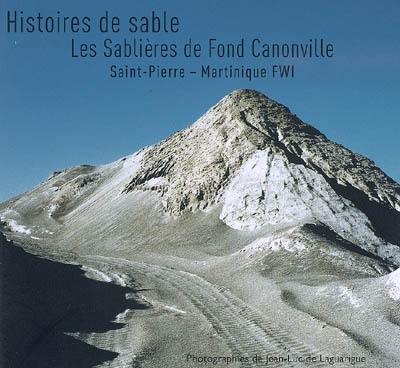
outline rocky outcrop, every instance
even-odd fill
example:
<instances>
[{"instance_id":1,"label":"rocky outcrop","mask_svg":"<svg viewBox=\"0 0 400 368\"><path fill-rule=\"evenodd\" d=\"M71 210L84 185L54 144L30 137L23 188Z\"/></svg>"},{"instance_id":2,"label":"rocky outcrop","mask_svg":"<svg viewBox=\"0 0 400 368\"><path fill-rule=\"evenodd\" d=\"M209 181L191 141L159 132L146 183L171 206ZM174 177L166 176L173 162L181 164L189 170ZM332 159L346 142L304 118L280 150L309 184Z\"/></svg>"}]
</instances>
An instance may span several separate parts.
<instances>
[{"instance_id":1,"label":"rocky outcrop","mask_svg":"<svg viewBox=\"0 0 400 368\"><path fill-rule=\"evenodd\" d=\"M328 180L334 180L337 185L349 186L364 193L369 200L389 206L396 210L400 210L400 186L387 176L368 159L330 141L321 133L311 126L302 122L284 106L255 91L247 90L238 90L223 99L188 129L181 131L147 151L140 169L128 185L125 190L130 191L139 187L150 180L164 180L163 196L165 209L170 213L178 214L188 210L204 208L213 203L237 171L256 151L268 148L274 152L278 152L290 162L308 167L324 176Z\"/></svg>"},{"instance_id":2,"label":"rocky outcrop","mask_svg":"<svg viewBox=\"0 0 400 368\"><path fill-rule=\"evenodd\" d=\"M234 92L223 99L189 128L152 147L145 153L139 169L123 191L127 192L153 188L161 193L163 206L166 212L174 215L205 208L218 204L222 205L221 219L231 227L241 230L251 230L270 225L290 225L318 221L328 226L344 238L386 258L393 248L391 244L384 252L382 243L390 242L400 244L399 228L400 224L400 186L376 167L372 161L330 141L316 129L300 120L284 106L255 91L242 90Z\"/></svg>"}]
</instances>

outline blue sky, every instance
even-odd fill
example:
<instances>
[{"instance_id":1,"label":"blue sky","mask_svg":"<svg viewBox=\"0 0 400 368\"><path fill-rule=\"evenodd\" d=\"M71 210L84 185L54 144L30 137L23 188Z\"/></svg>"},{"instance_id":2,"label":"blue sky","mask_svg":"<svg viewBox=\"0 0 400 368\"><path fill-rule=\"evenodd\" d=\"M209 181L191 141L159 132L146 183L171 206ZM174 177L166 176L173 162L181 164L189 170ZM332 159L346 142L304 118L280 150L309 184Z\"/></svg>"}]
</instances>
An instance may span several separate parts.
<instances>
[{"instance_id":1,"label":"blue sky","mask_svg":"<svg viewBox=\"0 0 400 368\"><path fill-rule=\"evenodd\" d=\"M85 2L48 0L35 2L3 0L0 6L1 25L0 40L0 132L0 201L29 189L47 177L52 171L85 163L94 164L106 163L133 152L143 146L152 144L189 125L226 94L239 87L256 89L285 104L303 120L312 124L332 139L372 159L394 179L400 180L399 150L400 22L400 3L394 0L380 1L321 1L271 0L134 1L130 0ZM335 45L335 57L329 61L296 62L296 78L289 80L203 80L197 77L190 77L184 80L111 80L107 74L108 65L132 63L132 60L72 59L70 53L71 34L6 34L6 10L23 10L25 15L45 14L54 15L58 10L65 15L100 17L106 9L126 20L127 15L148 15L152 10L168 12L181 18L181 30L177 35L143 36L154 41L183 42L189 38L203 40L212 37L227 41L259 37L268 41L292 42L322 37ZM108 35L91 33L76 39L100 43ZM177 59L166 63L187 66L197 65L191 60ZM239 64L259 65L272 63L268 60L258 62L244 58ZM134 36L123 32L110 37L116 40ZM195 63L209 62L206 57ZM163 64L162 60L153 60L155 64Z\"/></svg>"}]
</instances>

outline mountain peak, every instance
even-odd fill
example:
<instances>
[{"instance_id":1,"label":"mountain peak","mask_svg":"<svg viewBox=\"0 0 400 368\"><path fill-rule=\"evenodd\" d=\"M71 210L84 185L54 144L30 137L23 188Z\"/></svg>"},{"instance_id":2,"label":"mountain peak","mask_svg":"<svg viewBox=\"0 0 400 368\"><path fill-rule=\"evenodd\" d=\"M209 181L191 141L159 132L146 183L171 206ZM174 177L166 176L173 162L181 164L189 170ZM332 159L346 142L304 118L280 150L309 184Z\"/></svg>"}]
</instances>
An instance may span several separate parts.
<instances>
[{"instance_id":1,"label":"mountain peak","mask_svg":"<svg viewBox=\"0 0 400 368\"><path fill-rule=\"evenodd\" d=\"M152 191L164 210L174 217L212 207L218 211L220 220L229 227L243 231L279 229L319 222L339 236L369 252L400 265L400 186L386 175L370 160L328 140L323 134L291 113L289 109L258 92L250 90L239 90L231 93L210 109L192 125L158 144L142 150L134 156L100 168L69 170L54 176L44 184L44 193L50 193L47 204L46 220L68 216L70 220L75 218L70 212L90 197L89 204L102 198L106 193L112 204L102 202L104 206L120 204L124 209L140 193ZM21 199L22 209L13 204L2 215L10 227L17 228L23 219L17 214L26 206ZM86 217L85 204L79 211ZM40 198L32 191L34 198ZM117 193L118 200L113 196Z\"/></svg>"},{"instance_id":2,"label":"mountain peak","mask_svg":"<svg viewBox=\"0 0 400 368\"><path fill-rule=\"evenodd\" d=\"M343 147L328 140L323 134L313 127L303 122L286 107L254 90L243 89L232 92L207 111L200 119L187 129L176 133L166 140L148 149L145 155L141 170L135 175L125 191L133 190L152 178L165 177L169 185L163 192L166 209L173 213L180 213L185 210L206 207L218 197L219 191L223 189L235 173L256 151L268 149L284 157L287 161L310 167L329 178L335 178L340 184L353 186L367 194L373 201L386 203L400 210L399 202L400 194L399 185L389 178L369 160Z\"/></svg>"},{"instance_id":3,"label":"mountain peak","mask_svg":"<svg viewBox=\"0 0 400 368\"><path fill-rule=\"evenodd\" d=\"M266 140L279 141L286 137L308 138L327 139L323 134L313 127L303 122L285 106L268 97L262 93L254 90L246 89L241 89L234 91L223 98L215 105L201 118L193 125L194 129L198 128L203 129L216 129L220 131L228 131L232 134L232 129L243 134L249 139L254 141L256 137L263 142ZM260 144L255 143L256 147Z\"/></svg>"},{"instance_id":4,"label":"mountain peak","mask_svg":"<svg viewBox=\"0 0 400 368\"><path fill-rule=\"evenodd\" d=\"M154 190L160 192L164 209L174 215L204 209L213 205L223 203L220 219L230 226L244 231L278 223L296 224L305 221L319 221L332 228L344 238L370 249L380 243L382 234L394 244L400 244L400 237L397 230L400 223L400 186L387 176L368 159L330 141L320 132L291 113L289 109L259 92L251 90L237 90L226 96L190 127L173 135L168 139L150 148L145 152L140 166L123 192L138 190ZM384 223L381 218L391 218Z\"/></svg>"},{"instance_id":5,"label":"mountain peak","mask_svg":"<svg viewBox=\"0 0 400 368\"><path fill-rule=\"evenodd\" d=\"M291 114L288 108L267 97L267 96L257 91L248 89L242 89L234 91L223 98L203 116L212 119L219 115L224 115L227 119L223 119L225 124L245 124L249 127L259 130L263 134L271 135L272 131L272 127L281 121L294 122ZM217 126L221 119L216 118ZM208 119L201 119L198 121L203 121Z\"/></svg>"},{"instance_id":6,"label":"mountain peak","mask_svg":"<svg viewBox=\"0 0 400 368\"><path fill-rule=\"evenodd\" d=\"M289 110L285 106L277 102L270 98L266 95L256 90L248 89L239 89L233 91L220 100L219 104L229 103L237 106L243 108L250 106L259 106L270 107L274 106L283 108Z\"/></svg>"},{"instance_id":7,"label":"mountain peak","mask_svg":"<svg viewBox=\"0 0 400 368\"><path fill-rule=\"evenodd\" d=\"M251 90L237 90L226 96L210 109L190 127L173 135L168 139L148 149L144 156L143 164L124 191L128 192L135 189L143 189L148 187L147 183L163 177L164 186L161 190L157 185L157 189L162 191L164 208L170 213L177 214L187 211L206 208L214 203L231 178L240 167L246 161L258 150L262 150L268 147L275 147L279 141L280 135L277 128L278 124L292 124L296 119L286 107L275 102L259 92Z\"/></svg>"},{"instance_id":8,"label":"mountain peak","mask_svg":"<svg viewBox=\"0 0 400 368\"><path fill-rule=\"evenodd\" d=\"M253 102L258 99L261 103L268 103L269 101L277 103L264 94L256 90L248 89L239 89L233 91L224 97L220 102L225 102L223 101L231 100L234 102L238 103L242 101L249 101Z\"/></svg>"}]
</instances>

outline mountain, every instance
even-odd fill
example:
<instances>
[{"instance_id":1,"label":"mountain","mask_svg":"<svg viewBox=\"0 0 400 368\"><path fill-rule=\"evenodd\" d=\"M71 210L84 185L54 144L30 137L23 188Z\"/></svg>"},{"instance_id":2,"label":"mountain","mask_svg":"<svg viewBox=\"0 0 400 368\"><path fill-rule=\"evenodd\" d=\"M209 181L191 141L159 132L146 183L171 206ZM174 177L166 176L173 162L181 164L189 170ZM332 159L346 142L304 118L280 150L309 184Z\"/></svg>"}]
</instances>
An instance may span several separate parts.
<instances>
[{"instance_id":1,"label":"mountain","mask_svg":"<svg viewBox=\"0 0 400 368\"><path fill-rule=\"evenodd\" d=\"M86 166L55 172L48 180L32 191L3 205L0 218L13 230L39 238L55 231L75 232L87 223L88 216L114 218L118 224L121 216L132 220L118 235L123 238L127 230L140 220L135 217L136 205L129 206L131 194L155 193L160 210L156 217L177 218L185 214L218 208L220 220L230 228L248 233L268 229L275 230L307 224L318 224L331 230L339 237L359 248L393 264L400 265L400 186L366 158L330 141L320 132L293 115L288 108L255 91L238 90L225 97L190 127L157 144L112 164L98 167Z\"/></svg>"}]
</instances>

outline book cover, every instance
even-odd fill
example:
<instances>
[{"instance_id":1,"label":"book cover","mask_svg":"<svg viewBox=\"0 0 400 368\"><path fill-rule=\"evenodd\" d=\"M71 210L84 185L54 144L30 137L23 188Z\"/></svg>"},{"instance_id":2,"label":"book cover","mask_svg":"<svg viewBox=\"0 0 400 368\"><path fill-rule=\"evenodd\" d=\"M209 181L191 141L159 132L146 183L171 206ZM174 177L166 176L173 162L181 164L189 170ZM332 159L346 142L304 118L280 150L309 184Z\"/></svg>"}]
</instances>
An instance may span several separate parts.
<instances>
[{"instance_id":1,"label":"book cover","mask_svg":"<svg viewBox=\"0 0 400 368\"><path fill-rule=\"evenodd\" d=\"M37 2L3 0L0 6L1 25L0 40L1 179L0 190L0 366L28 368L317 367L398 368L400 364L400 171L399 163L400 5L397 1L340 1L248 0L73 2L44 0Z\"/></svg>"}]
</instances>

